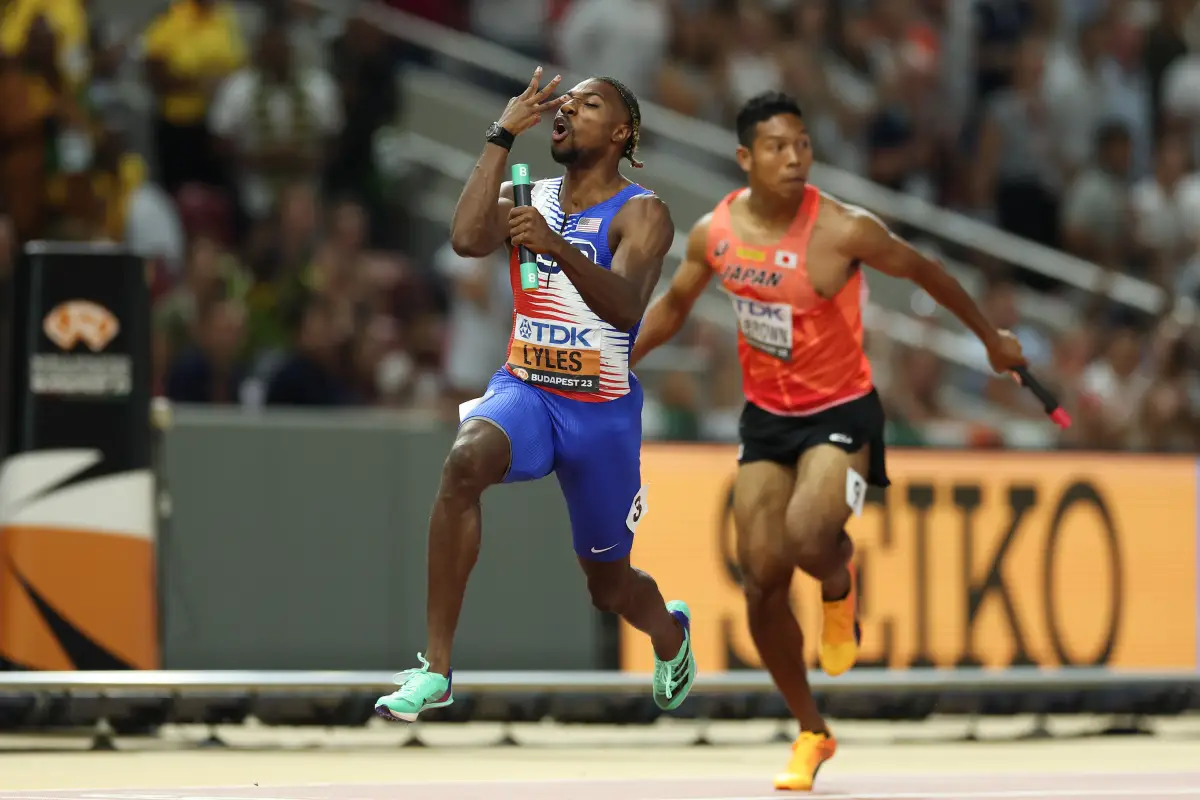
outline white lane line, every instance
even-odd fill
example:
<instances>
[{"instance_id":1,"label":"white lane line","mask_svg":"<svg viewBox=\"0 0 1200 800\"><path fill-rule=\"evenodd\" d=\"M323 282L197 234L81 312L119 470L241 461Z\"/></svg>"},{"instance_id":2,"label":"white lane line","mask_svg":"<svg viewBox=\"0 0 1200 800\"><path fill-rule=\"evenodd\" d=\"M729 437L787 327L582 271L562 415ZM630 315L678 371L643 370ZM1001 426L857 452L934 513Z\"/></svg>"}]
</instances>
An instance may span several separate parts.
<instances>
[{"instance_id":1,"label":"white lane line","mask_svg":"<svg viewBox=\"0 0 1200 800\"><path fill-rule=\"evenodd\" d=\"M1099 797L1120 798L1140 798L1144 800L1171 797L1200 797L1200 787L1174 787L1158 789L1068 789L950 792L945 791L880 793L872 791L847 793L840 792L824 793L818 791L804 794L809 797L824 800L1020 800L1025 798L1048 800L1054 798L1095 798ZM703 798L703 800L778 800L782 795L774 795ZM658 800L687 800L682 798L661 798Z\"/></svg>"}]
</instances>

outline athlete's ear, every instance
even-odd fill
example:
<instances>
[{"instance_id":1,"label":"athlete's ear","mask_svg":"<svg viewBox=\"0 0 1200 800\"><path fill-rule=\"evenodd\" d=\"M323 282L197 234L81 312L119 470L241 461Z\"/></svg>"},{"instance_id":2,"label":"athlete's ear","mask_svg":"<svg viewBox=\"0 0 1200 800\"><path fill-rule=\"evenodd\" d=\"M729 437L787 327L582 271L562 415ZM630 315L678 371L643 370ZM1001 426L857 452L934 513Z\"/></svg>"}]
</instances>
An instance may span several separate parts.
<instances>
[{"instance_id":1,"label":"athlete's ear","mask_svg":"<svg viewBox=\"0 0 1200 800\"><path fill-rule=\"evenodd\" d=\"M612 137L612 142L619 142L623 143L627 141L631 134L631 126L627 123L621 123L614 130Z\"/></svg>"},{"instance_id":2,"label":"athlete's ear","mask_svg":"<svg viewBox=\"0 0 1200 800\"><path fill-rule=\"evenodd\" d=\"M742 170L748 174L751 170L752 162L752 155L750 149L743 145L739 145L736 151L736 159L739 166Z\"/></svg>"}]
</instances>

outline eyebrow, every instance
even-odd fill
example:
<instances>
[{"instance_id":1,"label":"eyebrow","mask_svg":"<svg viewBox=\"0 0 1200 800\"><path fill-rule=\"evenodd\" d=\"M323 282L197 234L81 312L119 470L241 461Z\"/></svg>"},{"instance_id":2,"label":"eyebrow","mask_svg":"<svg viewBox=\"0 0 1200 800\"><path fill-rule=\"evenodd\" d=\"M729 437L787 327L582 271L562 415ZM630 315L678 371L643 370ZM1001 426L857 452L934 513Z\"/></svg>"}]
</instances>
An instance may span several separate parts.
<instances>
[{"instance_id":1,"label":"eyebrow","mask_svg":"<svg viewBox=\"0 0 1200 800\"><path fill-rule=\"evenodd\" d=\"M566 94L572 98L587 97L601 98L602 102L604 98L600 92L596 91L581 92L577 93L574 91L570 91Z\"/></svg>"}]
</instances>

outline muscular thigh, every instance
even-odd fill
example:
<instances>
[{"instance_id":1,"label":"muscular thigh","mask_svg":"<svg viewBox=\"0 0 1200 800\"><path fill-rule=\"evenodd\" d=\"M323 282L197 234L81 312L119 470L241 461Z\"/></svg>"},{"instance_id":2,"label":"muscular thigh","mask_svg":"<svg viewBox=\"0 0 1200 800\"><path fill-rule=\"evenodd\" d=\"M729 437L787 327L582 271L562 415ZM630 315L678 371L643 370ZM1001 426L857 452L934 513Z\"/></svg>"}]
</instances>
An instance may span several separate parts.
<instances>
[{"instance_id":1,"label":"muscular thigh","mask_svg":"<svg viewBox=\"0 0 1200 800\"><path fill-rule=\"evenodd\" d=\"M503 435L509 446L508 466L502 480L507 483L535 480L547 475L553 467L555 454L554 439L550 413L538 389L527 385L501 370L494 375L485 394L476 401L470 401L460 406L460 434L472 430L483 430L483 426L492 426Z\"/></svg>"},{"instance_id":2,"label":"muscular thigh","mask_svg":"<svg viewBox=\"0 0 1200 800\"><path fill-rule=\"evenodd\" d=\"M847 491L848 479L851 469L860 477L865 477L870 461L869 446L864 446L852 453L830 444L819 444L802 452L797 465L795 487L787 506L786 514L789 539L828 535L837 536L843 529L852 511ZM865 485L860 485L859 490L866 491Z\"/></svg>"},{"instance_id":3,"label":"muscular thigh","mask_svg":"<svg viewBox=\"0 0 1200 800\"><path fill-rule=\"evenodd\" d=\"M618 561L629 556L637 527L649 508L650 501L641 483L640 459L641 449L641 400L640 387L627 396L604 403L586 403L555 398L551 403L556 445L555 471L567 505L571 523L574 549L579 558L588 561Z\"/></svg>"},{"instance_id":4,"label":"muscular thigh","mask_svg":"<svg viewBox=\"0 0 1200 800\"><path fill-rule=\"evenodd\" d=\"M737 557L746 581L762 586L789 581L795 565L787 554L785 516L795 481L796 470L770 461L756 461L739 466L734 489L734 517L737 536Z\"/></svg>"}]
</instances>

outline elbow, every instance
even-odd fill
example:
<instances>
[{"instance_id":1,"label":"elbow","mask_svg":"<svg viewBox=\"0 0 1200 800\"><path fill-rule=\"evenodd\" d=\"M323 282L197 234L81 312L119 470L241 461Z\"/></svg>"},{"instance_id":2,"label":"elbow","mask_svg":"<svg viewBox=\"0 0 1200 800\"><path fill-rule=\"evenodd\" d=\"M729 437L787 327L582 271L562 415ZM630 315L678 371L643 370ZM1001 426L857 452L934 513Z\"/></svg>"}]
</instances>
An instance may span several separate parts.
<instances>
[{"instance_id":1,"label":"elbow","mask_svg":"<svg viewBox=\"0 0 1200 800\"><path fill-rule=\"evenodd\" d=\"M458 256L470 258L483 258L491 253L482 246L478 237L469 232L453 230L451 234L451 247Z\"/></svg>"}]
</instances>

